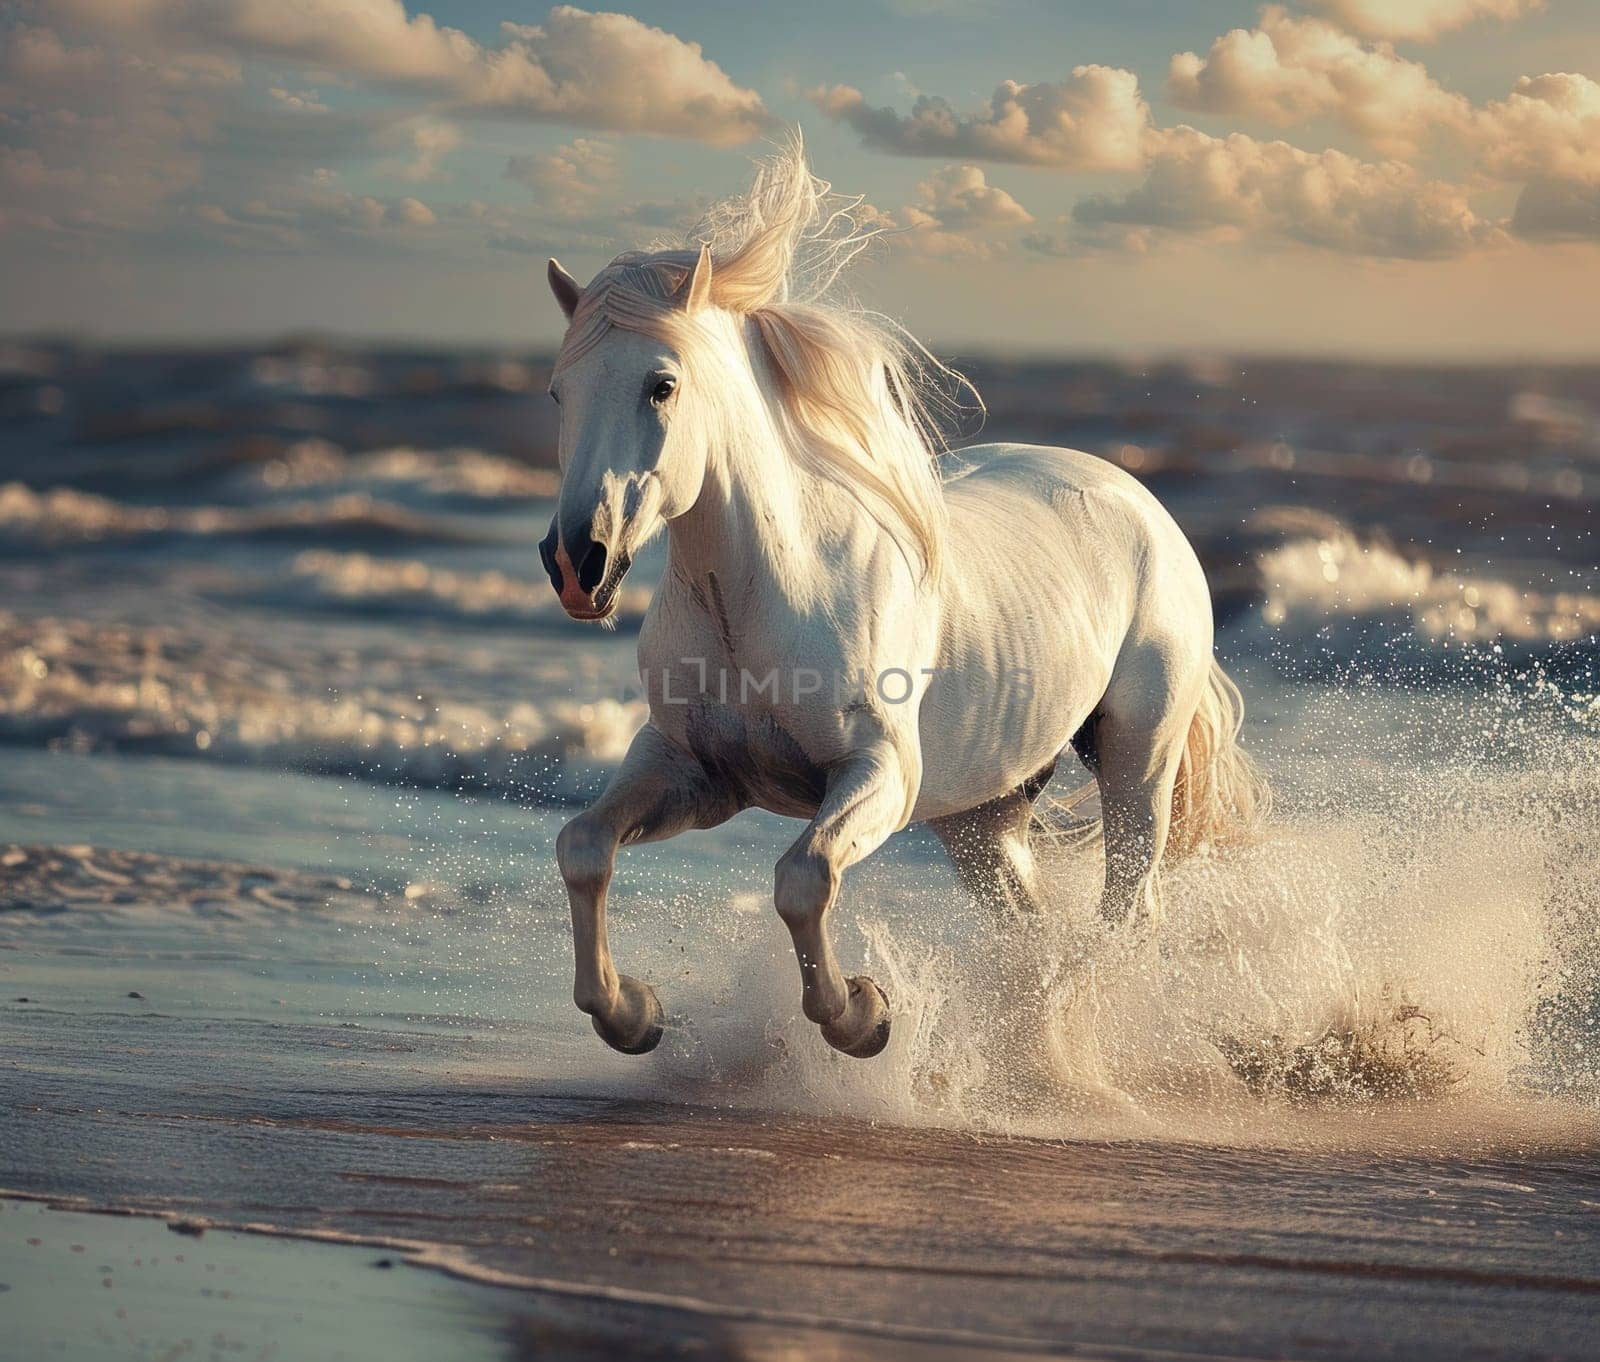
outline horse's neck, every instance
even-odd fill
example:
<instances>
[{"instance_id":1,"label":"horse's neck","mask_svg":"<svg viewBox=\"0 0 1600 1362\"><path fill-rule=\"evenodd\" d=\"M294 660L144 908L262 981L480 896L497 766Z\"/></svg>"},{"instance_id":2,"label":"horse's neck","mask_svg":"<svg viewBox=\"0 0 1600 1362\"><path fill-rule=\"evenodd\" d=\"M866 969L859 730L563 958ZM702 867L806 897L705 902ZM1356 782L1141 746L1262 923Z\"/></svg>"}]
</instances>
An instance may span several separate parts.
<instances>
[{"instance_id":1,"label":"horse's neck","mask_svg":"<svg viewBox=\"0 0 1600 1362\"><path fill-rule=\"evenodd\" d=\"M719 452L710 460L700 496L691 510L669 525L669 577L698 592L714 581L727 609L767 608L785 600L797 606L813 605L838 588L839 557L853 541L867 542L881 533L864 510L844 490L799 466L775 440L747 439Z\"/></svg>"}]
</instances>

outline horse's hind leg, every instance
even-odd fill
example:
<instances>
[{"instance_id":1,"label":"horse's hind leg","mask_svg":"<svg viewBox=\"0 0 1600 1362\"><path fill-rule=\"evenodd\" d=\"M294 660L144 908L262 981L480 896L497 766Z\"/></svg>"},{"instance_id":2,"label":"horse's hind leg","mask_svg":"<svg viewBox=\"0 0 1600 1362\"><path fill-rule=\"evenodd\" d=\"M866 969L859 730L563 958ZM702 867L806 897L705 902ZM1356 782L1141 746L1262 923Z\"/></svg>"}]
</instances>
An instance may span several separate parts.
<instances>
[{"instance_id":1,"label":"horse's hind leg","mask_svg":"<svg viewBox=\"0 0 1600 1362\"><path fill-rule=\"evenodd\" d=\"M1013 792L963 813L930 820L929 825L944 845L963 886L981 903L1007 913L1037 913L1041 905L1037 866L1029 841L1034 803L1054 772L1054 760L1047 767Z\"/></svg>"},{"instance_id":2,"label":"horse's hind leg","mask_svg":"<svg viewBox=\"0 0 1600 1362\"><path fill-rule=\"evenodd\" d=\"M595 805L568 823L557 837L556 853L570 901L575 950L575 1004L591 1016L595 1030L613 1049L632 1054L646 1053L660 1043L662 1010L651 985L615 970L607 940L605 909L617 848L630 842L662 840L688 829L716 826L740 810L739 801L714 787L700 764L648 724L635 736L621 767Z\"/></svg>"},{"instance_id":3,"label":"horse's hind leg","mask_svg":"<svg viewBox=\"0 0 1600 1362\"><path fill-rule=\"evenodd\" d=\"M1100 787L1106 867L1100 915L1118 924L1133 914L1138 921L1159 921L1160 907L1156 874L1169 832L1174 786L1193 706L1160 704L1122 709L1103 705L1094 729L1094 769Z\"/></svg>"}]
</instances>

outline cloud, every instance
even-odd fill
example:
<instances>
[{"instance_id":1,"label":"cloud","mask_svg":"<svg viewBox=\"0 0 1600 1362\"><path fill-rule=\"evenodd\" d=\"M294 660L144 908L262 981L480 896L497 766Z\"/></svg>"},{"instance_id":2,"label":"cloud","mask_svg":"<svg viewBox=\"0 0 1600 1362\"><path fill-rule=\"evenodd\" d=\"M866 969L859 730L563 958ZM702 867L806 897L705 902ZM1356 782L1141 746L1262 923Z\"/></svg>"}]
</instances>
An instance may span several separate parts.
<instances>
[{"instance_id":1,"label":"cloud","mask_svg":"<svg viewBox=\"0 0 1600 1362\"><path fill-rule=\"evenodd\" d=\"M1366 36L1401 41L1431 41L1446 32L1485 18L1510 20L1543 7L1543 0L1310 0L1313 5L1347 28Z\"/></svg>"},{"instance_id":2,"label":"cloud","mask_svg":"<svg viewBox=\"0 0 1600 1362\"><path fill-rule=\"evenodd\" d=\"M409 157L397 171L401 178L416 181L432 179L437 175L443 158L462 144L461 129L453 123L428 116L420 116L400 126L402 137L409 147Z\"/></svg>"},{"instance_id":3,"label":"cloud","mask_svg":"<svg viewBox=\"0 0 1600 1362\"><path fill-rule=\"evenodd\" d=\"M507 161L506 176L534 191L542 205L566 216L574 216L591 208L596 198L618 178L618 167L615 149L610 143L587 138L579 138L551 153L514 156Z\"/></svg>"},{"instance_id":4,"label":"cloud","mask_svg":"<svg viewBox=\"0 0 1600 1362\"><path fill-rule=\"evenodd\" d=\"M252 93L238 61L222 53L188 51L130 41L123 32L114 46L46 29L22 27L0 53L0 107L8 144L0 154L0 197L7 205L0 230L27 235L51 247L100 252L116 237L168 252L187 243L268 249L346 242L363 235L386 241L435 224L435 213L417 197L335 193L328 164L355 157L373 157L376 171L402 179L428 179L461 135L448 121L395 108L342 113L329 109L315 94L287 84Z\"/></svg>"},{"instance_id":5,"label":"cloud","mask_svg":"<svg viewBox=\"0 0 1600 1362\"><path fill-rule=\"evenodd\" d=\"M527 256L547 257L551 248L547 239L503 233L495 233L486 238L489 248Z\"/></svg>"},{"instance_id":6,"label":"cloud","mask_svg":"<svg viewBox=\"0 0 1600 1362\"><path fill-rule=\"evenodd\" d=\"M1331 149L1315 155L1280 141L1263 142L1239 133L1220 139L1183 125L1157 135L1145 181L1125 195L1088 197L1074 207L1072 218L1085 243L1147 245L1145 230L1224 237L1255 236L1354 254L1419 259L1458 256L1502 240L1502 230L1473 211L1464 188L1425 178L1411 167L1394 160L1371 164Z\"/></svg>"},{"instance_id":7,"label":"cloud","mask_svg":"<svg viewBox=\"0 0 1600 1362\"><path fill-rule=\"evenodd\" d=\"M3 173L7 228L21 227L84 245L107 233L140 228L156 220L163 204L199 182L205 146L219 134L218 100L233 97L240 80L238 64L211 54L147 54L123 51L93 43L68 42L52 29L18 26L9 30L0 49L0 119L8 145Z\"/></svg>"},{"instance_id":8,"label":"cloud","mask_svg":"<svg viewBox=\"0 0 1600 1362\"><path fill-rule=\"evenodd\" d=\"M1570 181L1536 180L1525 185L1518 197L1511 221L1511 229L1519 236L1533 240L1579 240L1600 241L1600 183L1582 183Z\"/></svg>"},{"instance_id":9,"label":"cloud","mask_svg":"<svg viewBox=\"0 0 1600 1362\"><path fill-rule=\"evenodd\" d=\"M299 112L320 113L330 113L330 107L322 102L317 91L312 90L294 91L275 86L268 89L269 96L286 108Z\"/></svg>"},{"instance_id":10,"label":"cloud","mask_svg":"<svg viewBox=\"0 0 1600 1362\"><path fill-rule=\"evenodd\" d=\"M121 235L141 250L169 251L191 239L261 249L433 241L441 249L561 249L595 253L651 239L685 219L684 202L619 202L618 150L604 135L577 136L548 153L509 157L504 173L533 197L503 189L508 205L428 205L420 185L446 176L473 120L491 117L736 144L774 125L759 94L736 83L695 44L627 15L556 6L539 25L505 24L488 40L449 28L405 0L26 0L31 22L12 22L0 47L0 232L92 251ZM1255 23L1172 59L1167 94L1187 110L1279 126L1330 119L1379 150L1373 161L1244 136L1157 128L1132 71L1082 64L1058 81L1001 82L987 101L965 110L910 86L879 108L851 85L812 90L811 101L873 148L897 155L941 158L891 219L915 254L988 258L1012 250L1152 249L1182 236L1248 238L1386 257L1457 256L1514 234L1535 240L1594 239L1594 186L1600 183L1600 81L1571 73L1523 77L1505 98L1475 106L1394 49L1389 38L1437 31L1476 15L1522 13L1520 0L1437 1L1315 0L1323 18L1269 4ZM978 168L994 162L1133 178L1081 202L1060 227L1040 228L1026 208ZM1525 187L1508 222L1476 210L1472 194L1512 196L1504 186ZM1426 152L1449 156L1458 185L1402 163Z\"/></svg>"},{"instance_id":11,"label":"cloud","mask_svg":"<svg viewBox=\"0 0 1600 1362\"><path fill-rule=\"evenodd\" d=\"M973 165L950 165L917 184L914 200L902 211L909 246L919 254L935 256L968 255L985 258L997 252L999 246L992 238L994 233L1032 224L1035 218L1008 192L987 183L983 170Z\"/></svg>"},{"instance_id":12,"label":"cloud","mask_svg":"<svg viewBox=\"0 0 1600 1362\"><path fill-rule=\"evenodd\" d=\"M1429 132L1442 126L1463 126L1470 117L1470 105L1463 96L1443 90L1421 64L1399 56L1387 41L1369 47L1324 20L1293 16L1279 5L1264 7L1257 29L1235 29L1214 41L1204 57L1188 51L1171 58L1167 95L1178 107L1194 112L1240 116L1283 127L1321 116L1332 117L1387 155L1405 156L1414 152Z\"/></svg>"},{"instance_id":13,"label":"cloud","mask_svg":"<svg viewBox=\"0 0 1600 1362\"><path fill-rule=\"evenodd\" d=\"M1295 17L1279 6L1266 6L1257 29L1237 29L1217 39L1204 57L1189 51L1172 58L1167 92L1175 104L1190 111L1253 118L1282 127L1321 116L1333 117L1389 156L1412 157L1431 134L1447 138L1450 145L1473 156L1483 174L1513 182L1537 179L1600 180L1600 83L1582 74L1558 73L1521 77L1508 97L1475 108L1464 96L1444 90L1419 63L1400 57L1386 41L1369 47L1319 19Z\"/></svg>"},{"instance_id":14,"label":"cloud","mask_svg":"<svg viewBox=\"0 0 1600 1362\"><path fill-rule=\"evenodd\" d=\"M914 207L944 227L957 231L987 230L1031 224L1034 218L1009 192L987 183L984 172L976 165L950 165L919 183Z\"/></svg>"},{"instance_id":15,"label":"cloud","mask_svg":"<svg viewBox=\"0 0 1600 1362\"><path fill-rule=\"evenodd\" d=\"M1074 246L1069 237L1046 232L1029 233L1021 238L1021 244L1024 249L1038 255L1050 257L1069 257L1081 254ZM1070 218L1062 218L1061 225L1070 226Z\"/></svg>"},{"instance_id":16,"label":"cloud","mask_svg":"<svg viewBox=\"0 0 1600 1362\"><path fill-rule=\"evenodd\" d=\"M389 241L395 227L422 228L431 212L404 187L438 178L464 139L462 119L492 115L603 126L726 142L744 139L771 121L758 95L737 86L694 45L629 17L557 6L539 26L506 25L488 46L387 0L32 0L27 12L49 18L49 26L14 22L0 41L0 231L57 246L100 251L119 235L163 251L193 237L240 246L342 241L361 231ZM557 190L569 215L593 208L591 188L606 179L603 144L580 138L544 167L545 184ZM370 196L304 197L314 170L329 175L348 164L376 183ZM340 88L388 92L382 100L329 98Z\"/></svg>"},{"instance_id":17,"label":"cloud","mask_svg":"<svg viewBox=\"0 0 1600 1362\"><path fill-rule=\"evenodd\" d=\"M314 178L312 182L229 207L212 201L196 204L188 215L188 225L201 237L216 243L254 248L296 249L314 241L333 243L355 239L366 241L378 235L405 235L436 226L438 219L433 210L413 196L387 198L334 191Z\"/></svg>"},{"instance_id":18,"label":"cloud","mask_svg":"<svg viewBox=\"0 0 1600 1362\"><path fill-rule=\"evenodd\" d=\"M824 114L855 129L866 146L899 155L971 158L1045 166L1071 171L1114 171L1136 169L1142 161L1141 142L1151 115L1133 72L1097 65L1075 67L1067 81L1026 84L1006 80L996 89L986 110L963 117L943 98L924 95L915 100L909 115L869 106L859 89L842 85L811 90L809 97Z\"/></svg>"},{"instance_id":19,"label":"cloud","mask_svg":"<svg viewBox=\"0 0 1600 1362\"><path fill-rule=\"evenodd\" d=\"M695 44L623 14L556 6L541 25L502 24L499 44L488 46L423 14L410 15L398 0L70 0L53 0L53 9L80 23L195 50L297 63L350 81L427 94L458 108L599 129L678 136L720 145L744 142L774 124L758 93L738 85Z\"/></svg>"},{"instance_id":20,"label":"cloud","mask_svg":"<svg viewBox=\"0 0 1600 1362\"><path fill-rule=\"evenodd\" d=\"M1485 172L1505 180L1568 179L1600 183L1600 83L1581 74L1554 73L1520 78L1506 100L1490 102L1476 113L1467 136Z\"/></svg>"},{"instance_id":21,"label":"cloud","mask_svg":"<svg viewBox=\"0 0 1600 1362\"><path fill-rule=\"evenodd\" d=\"M708 202L702 194L667 200L646 200L614 204L558 202L543 198L531 205L493 204L477 201L449 210L449 223L470 228L475 239L493 249L527 255L574 254L604 255L660 237L665 231L677 236L685 231L703 214Z\"/></svg>"}]
</instances>

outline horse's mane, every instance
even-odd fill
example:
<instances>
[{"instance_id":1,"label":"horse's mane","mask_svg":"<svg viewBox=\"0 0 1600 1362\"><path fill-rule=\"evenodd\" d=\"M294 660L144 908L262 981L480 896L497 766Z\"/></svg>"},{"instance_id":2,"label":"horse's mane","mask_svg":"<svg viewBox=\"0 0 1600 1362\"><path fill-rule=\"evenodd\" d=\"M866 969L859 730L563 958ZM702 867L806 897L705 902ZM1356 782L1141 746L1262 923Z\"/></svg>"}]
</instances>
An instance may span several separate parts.
<instances>
[{"instance_id":1,"label":"horse's mane","mask_svg":"<svg viewBox=\"0 0 1600 1362\"><path fill-rule=\"evenodd\" d=\"M929 574L938 572L945 512L935 457L944 447L943 425L956 408L950 393L964 381L894 322L839 296L839 276L886 230L863 198L837 195L809 170L798 140L761 162L750 190L715 204L689 234L694 244L620 254L583 290L556 364L562 368L590 349L611 325L659 336L688 348L703 334L689 314L688 286L706 249L710 255L710 304L753 322L775 381L774 422L795 460L851 492Z\"/></svg>"}]
</instances>

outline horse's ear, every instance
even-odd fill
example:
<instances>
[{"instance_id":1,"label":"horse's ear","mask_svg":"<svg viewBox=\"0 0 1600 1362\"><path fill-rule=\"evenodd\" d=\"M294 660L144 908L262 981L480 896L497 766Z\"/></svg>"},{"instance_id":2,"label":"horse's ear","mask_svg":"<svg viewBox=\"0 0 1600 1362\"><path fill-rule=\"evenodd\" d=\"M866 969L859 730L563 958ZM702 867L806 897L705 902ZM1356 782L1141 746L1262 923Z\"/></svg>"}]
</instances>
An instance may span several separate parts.
<instances>
[{"instance_id":1,"label":"horse's ear","mask_svg":"<svg viewBox=\"0 0 1600 1362\"><path fill-rule=\"evenodd\" d=\"M567 272L556 259L552 258L548 262L547 277L552 292L568 321L572 319L581 297L582 290L576 279Z\"/></svg>"},{"instance_id":2,"label":"horse's ear","mask_svg":"<svg viewBox=\"0 0 1600 1362\"><path fill-rule=\"evenodd\" d=\"M699 257L683 289L685 296L685 311L692 314L702 309L710 303L713 269L711 249L708 243L702 243Z\"/></svg>"}]
</instances>

